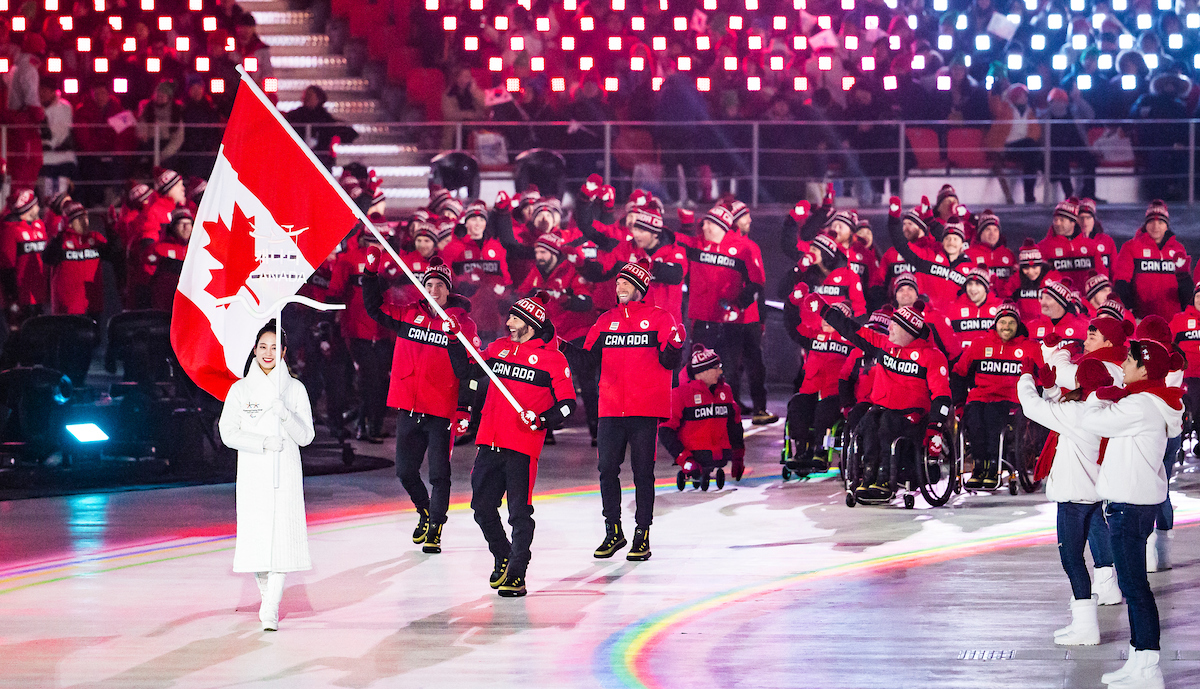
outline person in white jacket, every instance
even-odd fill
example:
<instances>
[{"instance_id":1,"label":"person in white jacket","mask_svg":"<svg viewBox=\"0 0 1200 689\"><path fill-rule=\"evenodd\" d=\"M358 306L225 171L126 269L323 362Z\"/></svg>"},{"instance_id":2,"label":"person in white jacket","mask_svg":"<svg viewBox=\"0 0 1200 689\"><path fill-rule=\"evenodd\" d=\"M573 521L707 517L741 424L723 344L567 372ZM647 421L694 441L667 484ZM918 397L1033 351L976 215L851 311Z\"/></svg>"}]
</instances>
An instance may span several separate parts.
<instances>
[{"instance_id":1,"label":"person in white jacket","mask_svg":"<svg viewBox=\"0 0 1200 689\"><path fill-rule=\"evenodd\" d=\"M1160 689L1165 685L1159 664L1160 622L1155 600L1146 575L1146 546L1161 504L1167 498L1167 479L1163 458L1169 438L1181 433L1183 407L1181 389L1167 386L1166 377L1172 369L1182 368L1182 357L1152 339L1130 340L1128 355L1123 365L1125 389L1103 388L1079 419L1079 429L1106 437L1109 441L1101 456L1101 466L1096 486L1098 496L1107 501L1105 509L1120 587L1126 599L1131 631L1130 655L1122 669L1104 674L1101 681L1114 689ZM1114 403L1104 407L1102 400Z\"/></svg>"},{"instance_id":2,"label":"person in white jacket","mask_svg":"<svg viewBox=\"0 0 1200 689\"><path fill-rule=\"evenodd\" d=\"M1051 385L1039 396L1034 376L1025 372L1017 383L1017 393L1025 417L1052 430L1053 461L1046 479L1047 498L1057 503L1057 532L1060 560L1072 587L1071 624L1055 631L1054 640L1057 645L1097 645L1100 640L1097 611L1100 596L1093 596L1093 588L1104 590L1103 595L1120 599L1113 576L1113 563L1108 531L1104 523L1102 504L1094 486L1101 468L1097 464L1102 439L1099 435L1081 430L1078 420L1087 408L1083 402L1098 389L1112 384L1112 378L1099 360L1087 359L1080 364L1073 376L1079 379L1078 388L1063 394L1059 387ZM1084 557L1085 543L1091 543L1096 572L1095 587L1089 577Z\"/></svg>"},{"instance_id":3,"label":"person in white jacket","mask_svg":"<svg viewBox=\"0 0 1200 689\"><path fill-rule=\"evenodd\" d=\"M263 630L278 630L279 609L286 572L311 570L303 492L300 449L314 439L314 428L308 395L302 383L291 376L283 360L286 352L286 335L277 338L275 320L260 329L244 378L233 384L225 401L219 423L221 438L226 445L238 451L236 486L237 529L233 571L254 573L262 599L259 615Z\"/></svg>"}]
</instances>

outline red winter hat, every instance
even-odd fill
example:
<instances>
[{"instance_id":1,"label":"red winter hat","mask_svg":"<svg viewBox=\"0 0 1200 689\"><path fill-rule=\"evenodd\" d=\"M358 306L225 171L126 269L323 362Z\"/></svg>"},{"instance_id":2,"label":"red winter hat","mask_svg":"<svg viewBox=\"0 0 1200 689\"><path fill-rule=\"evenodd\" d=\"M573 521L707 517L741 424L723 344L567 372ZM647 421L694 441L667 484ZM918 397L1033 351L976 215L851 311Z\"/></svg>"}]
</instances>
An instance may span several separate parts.
<instances>
[{"instance_id":1,"label":"red winter hat","mask_svg":"<svg viewBox=\"0 0 1200 689\"><path fill-rule=\"evenodd\" d=\"M1068 198L1058 203L1054 211L1054 215L1065 217L1073 222L1078 222L1079 205L1077 199L1073 198Z\"/></svg>"},{"instance_id":2,"label":"red winter hat","mask_svg":"<svg viewBox=\"0 0 1200 689\"><path fill-rule=\"evenodd\" d=\"M1107 317L1097 317L1090 322L1088 329L1098 331L1103 338L1114 346L1119 347L1124 346L1128 337L1133 334L1132 323Z\"/></svg>"},{"instance_id":3,"label":"red winter hat","mask_svg":"<svg viewBox=\"0 0 1200 689\"><path fill-rule=\"evenodd\" d=\"M22 189L14 192L10 197L9 206L13 213L19 215L27 212L37 205L38 200L34 191L30 189Z\"/></svg>"},{"instance_id":4,"label":"red winter hat","mask_svg":"<svg viewBox=\"0 0 1200 689\"><path fill-rule=\"evenodd\" d=\"M185 207L179 207L172 211L169 218L172 225L181 220L185 219L194 221L194 215L191 210Z\"/></svg>"},{"instance_id":5,"label":"red winter hat","mask_svg":"<svg viewBox=\"0 0 1200 689\"><path fill-rule=\"evenodd\" d=\"M710 209L702 219L712 222L727 232L732 228L734 220L731 211L720 204Z\"/></svg>"},{"instance_id":6,"label":"red winter hat","mask_svg":"<svg viewBox=\"0 0 1200 689\"><path fill-rule=\"evenodd\" d=\"M842 301L831 305L830 307L839 311L849 318L853 318L853 311L851 306L848 301Z\"/></svg>"},{"instance_id":7,"label":"red winter hat","mask_svg":"<svg viewBox=\"0 0 1200 689\"><path fill-rule=\"evenodd\" d=\"M693 347L692 353L688 365L688 373L693 379L698 373L721 365L721 360L714 350L709 349L702 344L697 343Z\"/></svg>"},{"instance_id":8,"label":"red winter hat","mask_svg":"<svg viewBox=\"0 0 1200 689\"><path fill-rule=\"evenodd\" d=\"M1169 211L1166 203L1161 200L1152 200L1148 206L1145 215L1145 222L1155 218L1159 219L1167 223L1169 228Z\"/></svg>"},{"instance_id":9,"label":"red winter hat","mask_svg":"<svg viewBox=\"0 0 1200 689\"><path fill-rule=\"evenodd\" d=\"M634 209L631 214L632 218L633 226L639 229L656 234L661 234L664 228L663 216L651 207Z\"/></svg>"},{"instance_id":10,"label":"red winter hat","mask_svg":"<svg viewBox=\"0 0 1200 689\"><path fill-rule=\"evenodd\" d=\"M965 242L966 240L966 235L965 228L960 220L953 218L946 222L944 227L945 231L943 237L948 236L955 235Z\"/></svg>"},{"instance_id":11,"label":"red winter hat","mask_svg":"<svg viewBox=\"0 0 1200 689\"><path fill-rule=\"evenodd\" d=\"M1105 275L1100 274L1093 270L1089 272L1088 277L1084 285L1084 293L1086 298L1090 300L1101 290L1105 288L1111 288L1111 283Z\"/></svg>"},{"instance_id":12,"label":"red winter hat","mask_svg":"<svg viewBox=\"0 0 1200 689\"><path fill-rule=\"evenodd\" d=\"M923 301L917 301L913 305L902 307L894 311L891 317L892 321L897 323L914 337L920 337L925 324L925 320L924 315L925 305Z\"/></svg>"},{"instance_id":13,"label":"red winter hat","mask_svg":"<svg viewBox=\"0 0 1200 689\"><path fill-rule=\"evenodd\" d=\"M977 236L983 232L987 227L995 226L998 232L1000 229L1000 219L992 210L986 210L978 215L976 234Z\"/></svg>"},{"instance_id":14,"label":"red winter hat","mask_svg":"<svg viewBox=\"0 0 1200 689\"><path fill-rule=\"evenodd\" d=\"M1003 317L1013 317L1019 324L1021 321L1020 312L1016 304L1010 301L1006 301L1000 305L997 309L993 323Z\"/></svg>"},{"instance_id":15,"label":"red winter hat","mask_svg":"<svg viewBox=\"0 0 1200 689\"><path fill-rule=\"evenodd\" d=\"M649 285L653 278L649 264L644 261L636 263L630 262L626 262L616 277L624 279L628 281L645 296L648 292Z\"/></svg>"},{"instance_id":16,"label":"red winter hat","mask_svg":"<svg viewBox=\"0 0 1200 689\"><path fill-rule=\"evenodd\" d=\"M551 233L546 233L539 236L535 243L535 248L540 247L550 252L560 259L563 255L565 242L561 236Z\"/></svg>"},{"instance_id":17,"label":"red winter hat","mask_svg":"<svg viewBox=\"0 0 1200 689\"><path fill-rule=\"evenodd\" d=\"M935 207L940 206L943 200L948 197L952 197L957 200L959 198L957 193L951 184L944 184L939 191L936 198Z\"/></svg>"},{"instance_id":18,"label":"red winter hat","mask_svg":"<svg viewBox=\"0 0 1200 689\"><path fill-rule=\"evenodd\" d=\"M910 272L905 272L896 276L896 277L893 283L893 296L901 287L906 286L911 287L915 292L920 293L916 276Z\"/></svg>"},{"instance_id":19,"label":"red winter hat","mask_svg":"<svg viewBox=\"0 0 1200 689\"><path fill-rule=\"evenodd\" d=\"M1043 258L1040 249L1032 239L1028 238L1024 240L1019 252L1019 266L1028 266L1037 265L1043 263Z\"/></svg>"},{"instance_id":20,"label":"red winter hat","mask_svg":"<svg viewBox=\"0 0 1200 689\"><path fill-rule=\"evenodd\" d=\"M991 273L985 268L976 266L969 271L966 277L965 287L966 282L974 281L979 283L986 289L990 289L990 285Z\"/></svg>"},{"instance_id":21,"label":"red winter hat","mask_svg":"<svg viewBox=\"0 0 1200 689\"><path fill-rule=\"evenodd\" d=\"M919 227L923 233L928 233L928 224L917 209L911 209L904 214L902 219L910 221Z\"/></svg>"},{"instance_id":22,"label":"red winter hat","mask_svg":"<svg viewBox=\"0 0 1200 689\"><path fill-rule=\"evenodd\" d=\"M740 217L749 216L749 210L746 204L738 200L735 200L728 205L735 223Z\"/></svg>"},{"instance_id":23,"label":"red winter hat","mask_svg":"<svg viewBox=\"0 0 1200 689\"><path fill-rule=\"evenodd\" d=\"M1096 213L1096 204L1095 200L1088 198L1084 198L1079 200L1078 214L1082 215L1085 213L1093 216L1094 217Z\"/></svg>"},{"instance_id":24,"label":"red winter hat","mask_svg":"<svg viewBox=\"0 0 1200 689\"><path fill-rule=\"evenodd\" d=\"M825 234L819 234L812 240L811 245L817 248L822 255L822 262L827 267L832 266L837 256L840 251L839 247L834 239Z\"/></svg>"},{"instance_id":25,"label":"red winter hat","mask_svg":"<svg viewBox=\"0 0 1200 689\"><path fill-rule=\"evenodd\" d=\"M420 237L425 237L429 239L436 245L439 241L438 234L438 230L436 226L427 220L414 220L410 225L410 231L414 240Z\"/></svg>"},{"instance_id":26,"label":"red winter hat","mask_svg":"<svg viewBox=\"0 0 1200 689\"><path fill-rule=\"evenodd\" d=\"M1130 355L1142 366L1146 367L1147 377L1153 381L1161 381L1173 370L1181 369L1184 365L1183 359L1178 353L1169 351L1162 343L1149 339L1136 339L1130 341L1129 346Z\"/></svg>"},{"instance_id":27,"label":"red winter hat","mask_svg":"<svg viewBox=\"0 0 1200 689\"><path fill-rule=\"evenodd\" d=\"M845 224L852 233L857 228L857 215L854 211L848 210L841 210L832 214L823 227L827 228L831 227L834 222L841 222Z\"/></svg>"},{"instance_id":28,"label":"red winter hat","mask_svg":"<svg viewBox=\"0 0 1200 689\"><path fill-rule=\"evenodd\" d=\"M155 191L160 194L164 194L177 184L182 183L183 179L179 173L173 170L167 169L163 169L156 175L155 184Z\"/></svg>"},{"instance_id":29,"label":"red winter hat","mask_svg":"<svg viewBox=\"0 0 1200 689\"><path fill-rule=\"evenodd\" d=\"M80 203L73 201L68 201L63 205L62 214L68 224L78 218L86 217L87 211L85 207ZM172 215L172 222L174 219L174 215Z\"/></svg>"},{"instance_id":30,"label":"red winter hat","mask_svg":"<svg viewBox=\"0 0 1200 689\"><path fill-rule=\"evenodd\" d=\"M431 279L435 278L444 282L448 290L453 290L453 279L451 270L440 257L435 256L430 259L428 267L421 276L421 284L423 285Z\"/></svg>"},{"instance_id":31,"label":"red winter hat","mask_svg":"<svg viewBox=\"0 0 1200 689\"><path fill-rule=\"evenodd\" d=\"M1144 318L1137 326L1136 330L1133 334L1136 340L1152 340L1168 347L1173 343L1173 339L1170 327L1166 320L1156 314L1151 314Z\"/></svg>"},{"instance_id":32,"label":"red winter hat","mask_svg":"<svg viewBox=\"0 0 1200 689\"><path fill-rule=\"evenodd\" d=\"M889 328L889 324L894 310L892 306L888 304L873 312L868 320L867 326L875 330L886 334Z\"/></svg>"},{"instance_id":33,"label":"red winter hat","mask_svg":"<svg viewBox=\"0 0 1200 689\"><path fill-rule=\"evenodd\" d=\"M1060 280L1046 280L1042 288L1042 292L1049 293L1052 298L1063 306L1064 309L1071 310L1074 302L1074 291L1068 277Z\"/></svg>"},{"instance_id":34,"label":"red winter hat","mask_svg":"<svg viewBox=\"0 0 1200 689\"><path fill-rule=\"evenodd\" d=\"M549 323L546 307L550 296L544 292L538 292L535 296L520 299L510 308L510 314L515 315L533 328L540 334L544 331Z\"/></svg>"},{"instance_id":35,"label":"red winter hat","mask_svg":"<svg viewBox=\"0 0 1200 689\"><path fill-rule=\"evenodd\" d=\"M1088 358L1083 360L1077 368L1076 373L1076 381L1079 389L1083 394L1085 398L1093 392L1101 388L1113 385L1113 379L1104 363L1097 359Z\"/></svg>"},{"instance_id":36,"label":"red winter hat","mask_svg":"<svg viewBox=\"0 0 1200 689\"><path fill-rule=\"evenodd\" d=\"M465 209L462 218L464 221L472 217L480 217L486 220L488 213L486 203L481 200L475 200L468 205Z\"/></svg>"},{"instance_id":37,"label":"red winter hat","mask_svg":"<svg viewBox=\"0 0 1200 689\"><path fill-rule=\"evenodd\" d=\"M1123 305L1116 299L1110 298L1103 303L1097 310L1098 317L1106 317L1124 321L1126 317L1126 311Z\"/></svg>"}]
</instances>

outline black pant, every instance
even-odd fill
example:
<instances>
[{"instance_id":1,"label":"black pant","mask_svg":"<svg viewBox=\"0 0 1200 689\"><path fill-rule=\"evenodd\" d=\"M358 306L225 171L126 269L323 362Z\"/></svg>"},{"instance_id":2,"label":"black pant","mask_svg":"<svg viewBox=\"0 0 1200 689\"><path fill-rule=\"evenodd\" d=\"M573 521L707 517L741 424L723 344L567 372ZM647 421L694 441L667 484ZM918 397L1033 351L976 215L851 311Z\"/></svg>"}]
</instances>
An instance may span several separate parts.
<instances>
[{"instance_id":1,"label":"black pant","mask_svg":"<svg viewBox=\"0 0 1200 689\"><path fill-rule=\"evenodd\" d=\"M1041 144L1035 140L1026 138L1005 144L1005 157L1014 162L1021 168L1024 191L1024 203L1035 203L1036 174L1042 169L1043 163Z\"/></svg>"},{"instance_id":2,"label":"black pant","mask_svg":"<svg viewBox=\"0 0 1200 689\"><path fill-rule=\"evenodd\" d=\"M308 392L311 409L316 410L324 392L326 425L335 432L342 427L342 413L347 409L348 385L352 379L353 367L348 349L335 321L318 316L314 319L303 309L297 309L291 322L301 319L300 323L304 327L301 351L305 363L299 376ZM287 323L289 314L285 314L285 323Z\"/></svg>"},{"instance_id":3,"label":"black pant","mask_svg":"<svg viewBox=\"0 0 1200 689\"><path fill-rule=\"evenodd\" d=\"M996 463L999 459L999 447L1001 436L1010 419L1010 413L1016 405L1007 401L983 402L969 402L965 407L963 420L967 428L973 459L977 461Z\"/></svg>"},{"instance_id":4,"label":"black pant","mask_svg":"<svg viewBox=\"0 0 1200 689\"><path fill-rule=\"evenodd\" d=\"M702 321L694 321L692 335L693 342L702 344L714 350L721 359L723 368L736 400L740 400L740 372L744 362L754 410L766 410L765 369L761 345L762 335L760 323L721 323Z\"/></svg>"},{"instance_id":5,"label":"black pant","mask_svg":"<svg viewBox=\"0 0 1200 689\"><path fill-rule=\"evenodd\" d=\"M840 400L836 395L819 400L817 394L796 394L789 400L786 421L791 439L797 443L797 459L807 460L816 453L819 440L836 422L840 415Z\"/></svg>"},{"instance_id":6,"label":"black pant","mask_svg":"<svg viewBox=\"0 0 1200 689\"><path fill-rule=\"evenodd\" d=\"M535 527L532 515L534 510L530 502L536 469L531 472L531 457L512 450L480 446L471 474L472 492L471 506L493 556L497 558L509 557L509 574L524 576L530 559L530 549ZM512 536L511 544L505 533L499 514L500 501L506 496Z\"/></svg>"},{"instance_id":7,"label":"black pant","mask_svg":"<svg viewBox=\"0 0 1200 689\"><path fill-rule=\"evenodd\" d=\"M360 398L358 427L376 436L381 435L385 410L391 357L394 345L388 340L376 340L350 339L350 352L357 369L357 376Z\"/></svg>"},{"instance_id":8,"label":"black pant","mask_svg":"<svg viewBox=\"0 0 1200 689\"><path fill-rule=\"evenodd\" d=\"M563 347L563 352L566 358L584 410L591 438L597 438L598 410L598 374L591 354L583 349L584 338L580 338L571 342L575 346Z\"/></svg>"},{"instance_id":9,"label":"black pant","mask_svg":"<svg viewBox=\"0 0 1200 689\"><path fill-rule=\"evenodd\" d=\"M598 445L600 486L602 502L602 513L607 523L619 524L621 520L622 496L619 474L628 446L635 487L635 522L638 527L646 528L652 524L655 493L654 482L654 467L658 425L658 419L653 417L602 417L599 421Z\"/></svg>"},{"instance_id":10,"label":"black pant","mask_svg":"<svg viewBox=\"0 0 1200 689\"><path fill-rule=\"evenodd\" d=\"M433 525L446 523L451 487L451 420L446 418L400 410L397 416L396 439L396 473L406 491L417 508L428 511ZM429 480L432 487L432 501L420 474L420 469L427 451L429 460Z\"/></svg>"},{"instance_id":11,"label":"black pant","mask_svg":"<svg viewBox=\"0 0 1200 689\"><path fill-rule=\"evenodd\" d=\"M907 416L917 410L893 410L878 406L871 406L858 425L863 462L863 485L889 480L890 476L886 470L880 473L889 457L891 444L898 438L905 437L918 444L923 440L924 424L912 424Z\"/></svg>"},{"instance_id":12,"label":"black pant","mask_svg":"<svg viewBox=\"0 0 1200 689\"><path fill-rule=\"evenodd\" d=\"M1159 505L1144 505L1109 502L1105 508L1105 518L1109 526L1114 561L1119 588L1126 599L1131 633L1131 644L1135 650L1160 650L1160 620L1153 593L1149 585L1146 570L1146 546L1149 535L1153 532Z\"/></svg>"},{"instance_id":13,"label":"black pant","mask_svg":"<svg viewBox=\"0 0 1200 689\"><path fill-rule=\"evenodd\" d=\"M1084 198L1095 198L1095 178L1097 163L1095 155L1086 150L1066 150L1052 149L1050 159L1051 182L1061 184L1065 198L1075 196L1073 184L1070 173L1070 166L1072 162L1078 166L1082 180L1080 196Z\"/></svg>"}]
</instances>

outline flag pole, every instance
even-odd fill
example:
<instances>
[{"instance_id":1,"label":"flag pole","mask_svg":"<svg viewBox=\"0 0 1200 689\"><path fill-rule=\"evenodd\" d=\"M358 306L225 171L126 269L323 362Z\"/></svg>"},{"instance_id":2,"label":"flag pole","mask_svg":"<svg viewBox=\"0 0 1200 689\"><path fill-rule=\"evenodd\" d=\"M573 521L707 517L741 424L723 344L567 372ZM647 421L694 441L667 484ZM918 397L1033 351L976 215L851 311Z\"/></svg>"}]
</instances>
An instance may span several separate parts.
<instances>
[{"instance_id":1,"label":"flag pole","mask_svg":"<svg viewBox=\"0 0 1200 689\"><path fill-rule=\"evenodd\" d=\"M277 386L277 395L281 402L283 401L283 376L288 374L284 353L282 320L283 306L281 304L276 317L276 330L277 350L276 354ZM282 450L273 452L274 458L273 476L275 489L280 488L280 466ZM284 432L282 419L276 414L276 422L278 434L282 437Z\"/></svg>"},{"instance_id":2,"label":"flag pole","mask_svg":"<svg viewBox=\"0 0 1200 689\"><path fill-rule=\"evenodd\" d=\"M369 229L393 261L402 269L404 273L439 317L444 320L449 320L448 315L430 294L392 247L379 232L365 214L348 196L342 186L333 179L329 170L316 157L261 89L239 64L236 68L241 77L241 83L249 88L252 92L283 127L313 164L324 176L365 228ZM455 335L468 352L519 415L525 411L509 390L490 368L479 352L460 330Z\"/></svg>"}]
</instances>

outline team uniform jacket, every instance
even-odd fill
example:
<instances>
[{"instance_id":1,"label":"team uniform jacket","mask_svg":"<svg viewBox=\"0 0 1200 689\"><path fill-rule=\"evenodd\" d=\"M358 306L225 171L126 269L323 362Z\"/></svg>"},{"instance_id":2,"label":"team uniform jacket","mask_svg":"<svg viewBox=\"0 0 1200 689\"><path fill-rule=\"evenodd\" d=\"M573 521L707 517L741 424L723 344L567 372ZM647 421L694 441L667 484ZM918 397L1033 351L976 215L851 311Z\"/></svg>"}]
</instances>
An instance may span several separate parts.
<instances>
[{"instance_id":1,"label":"team uniform jacket","mask_svg":"<svg viewBox=\"0 0 1200 689\"><path fill-rule=\"evenodd\" d=\"M1042 287L1047 279L1044 274L1036 283L1030 283L1021 275L1017 287L1013 293L1012 298L1018 309L1022 323L1028 323L1042 316L1040 298Z\"/></svg>"},{"instance_id":2,"label":"team uniform jacket","mask_svg":"<svg viewBox=\"0 0 1200 689\"><path fill-rule=\"evenodd\" d=\"M823 206L815 210L802 227L796 230L796 222L790 215L785 217L783 230L785 238L795 233L796 239L795 246L798 254L808 253L810 242L824 227L828 219L835 211L834 206ZM872 285L872 265L877 262L874 257L868 258L866 248L852 238L849 245L839 245L848 260L848 266L858 276L865 286Z\"/></svg>"},{"instance_id":3,"label":"team uniform jacket","mask_svg":"<svg viewBox=\"0 0 1200 689\"><path fill-rule=\"evenodd\" d=\"M520 296L527 296L543 290L547 292L551 298L547 306L549 317L560 337L568 342L586 335L596 321L596 311L592 306L583 311L573 311L566 308L569 301L577 297L586 297L590 300L592 296L592 284L578 274L574 263L565 253L548 275L543 275L540 269L535 266L527 275L517 291Z\"/></svg>"},{"instance_id":4,"label":"team uniform jacket","mask_svg":"<svg viewBox=\"0 0 1200 689\"><path fill-rule=\"evenodd\" d=\"M423 298L418 288L404 275L403 271L389 255L385 253L381 258L378 273L386 278L390 286L385 297L385 302L393 304L406 304ZM429 257L425 257L416 251L400 251L397 255L413 274L419 278L429 267L430 259L440 254L435 250Z\"/></svg>"},{"instance_id":5,"label":"team uniform jacket","mask_svg":"<svg viewBox=\"0 0 1200 689\"><path fill-rule=\"evenodd\" d=\"M512 282L507 263L507 252L496 238L484 238L482 243L465 236L451 241L441 253L443 261L450 266L454 277L456 291L470 299L474 316L480 328L486 332L502 331L506 319L504 297L507 288Z\"/></svg>"},{"instance_id":6,"label":"team uniform jacket","mask_svg":"<svg viewBox=\"0 0 1200 689\"><path fill-rule=\"evenodd\" d=\"M979 243L971 246L967 251L968 257L973 260L976 266L988 270L991 276L991 292L1003 301L1009 298L1018 287L1019 281L1018 261L1012 250L1002 243L992 247Z\"/></svg>"},{"instance_id":7,"label":"team uniform jacket","mask_svg":"<svg viewBox=\"0 0 1200 689\"><path fill-rule=\"evenodd\" d=\"M339 319L342 335L348 339L359 339L371 341L383 340L392 337L392 332L378 323L367 313L363 296L364 280L371 276L366 275L366 260L368 249L355 244L338 255L334 262L328 293L329 300L333 302L344 303L347 307Z\"/></svg>"},{"instance_id":8,"label":"team uniform jacket","mask_svg":"<svg viewBox=\"0 0 1200 689\"><path fill-rule=\"evenodd\" d=\"M1017 403L1017 383L1025 364L1039 366L1043 363L1039 343L1019 335L1004 343L995 331L991 330L975 339L954 367L954 373L967 379L970 385L966 402L997 402L1001 401Z\"/></svg>"},{"instance_id":9,"label":"team uniform jacket","mask_svg":"<svg viewBox=\"0 0 1200 689\"><path fill-rule=\"evenodd\" d=\"M740 413L729 385L722 380L711 389L701 381L692 379L671 391L672 415L660 424L660 428L674 430L675 441L668 441L670 434L663 434L664 445L677 459L698 451L711 451L714 458L719 460L726 450L740 449L744 447Z\"/></svg>"},{"instance_id":10,"label":"team uniform jacket","mask_svg":"<svg viewBox=\"0 0 1200 689\"><path fill-rule=\"evenodd\" d=\"M1094 241L1079 231L1072 237L1058 236L1051 228L1045 238L1037 245L1041 252L1043 259L1051 269L1071 279L1073 288L1081 291L1090 271L1094 270L1100 275L1108 275L1109 271Z\"/></svg>"},{"instance_id":11,"label":"team uniform jacket","mask_svg":"<svg viewBox=\"0 0 1200 689\"><path fill-rule=\"evenodd\" d=\"M168 197L156 195L153 200L144 207L131 222L130 231L125 248L127 265L130 266L127 276L127 288L148 285L156 267L155 263L148 260L153 251L153 246L162 239L163 228L170 223L170 217L176 206L175 202Z\"/></svg>"},{"instance_id":12,"label":"team uniform jacket","mask_svg":"<svg viewBox=\"0 0 1200 689\"><path fill-rule=\"evenodd\" d=\"M42 305L47 303L47 278L42 255L48 244L44 225L41 220L26 222L10 215L0 226L0 278L6 299L10 305L14 303L20 306Z\"/></svg>"},{"instance_id":13,"label":"team uniform jacket","mask_svg":"<svg viewBox=\"0 0 1200 689\"><path fill-rule=\"evenodd\" d=\"M570 371L564 356L557 348L557 338L548 344L537 337L521 344L504 337L492 343L483 353L487 365L505 385L522 407L540 416L566 400L574 401L575 394ZM476 438L476 445L508 449L529 456L534 463L530 470L531 492L536 470L536 461L542 449L546 434L545 430L533 431L523 421L495 385L490 385L483 403L481 420Z\"/></svg>"},{"instance_id":14,"label":"team uniform jacket","mask_svg":"<svg viewBox=\"0 0 1200 689\"><path fill-rule=\"evenodd\" d=\"M1200 377L1200 311L1193 306L1189 306L1186 310L1176 315L1170 323L1174 342L1184 355L1187 363L1184 376L1188 378Z\"/></svg>"},{"instance_id":15,"label":"team uniform jacket","mask_svg":"<svg viewBox=\"0 0 1200 689\"><path fill-rule=\"evenodd\" d=\"M894 279L902 273L912 273L917 279L919 294L929 294L929 288L934 278L919 271L915 265L903 257L894 246L886 251L883 258L883 268L886 279L887 294L892 295L894 291ZM939 252L938 244L927 234L914 242L910 242L909 246L913 253L931 263Z\"/></svg>"},{"instance_id":16,"label":"team uniform jacket","mask_svg":"<svg viewBox=\"0 0 1200 689\"><path fill-rule=\"evenodd\" d=\"M952 261L944 251L938 249L932 259L927 259L916 252L903 236L898 219L889 217L889 230L892 235L893 244L902 257L916 268L918 276L924 275L931 279L924 285L918 279L918 286L922 287L922 293L927 295L933 304L950 304L956 300L966 281L967 274L975 267L975 263L965 252Z\"/></svg>"},{"instance_id":17,"label":"team uniform jacket","mask_svg":"<svg viewBox=\"0 0 1200 689\"><path fill-rule=\"evenodd\" d=\"M804 358L803 367L804 377L797 394L805 395L816 394L821 400L838 394L840 375L848 359L853 356L861 356L861 352L848 341L836 332L825 332L802 324L796 328L800 336L806 343L808 352Z\"/></svg>"},{"instance_id":18,"label":"team uniform jacket","mask_svg":"<svg viewBox=\"0 0 1200 689\"><path fill-rule=\"evenodd\" d=\"M319 302L327 303L329 290L331 282L335 258L328 258L318 266L311 277L300 289L298 293Z\"/></svg>"},{"instance_id":19,"label":"team uniform jacket","mask_svg":"<svg viewBox=\"0 0 1200 689\"><path fill-rule=\"evenodd\" d=\"M1045 316L1041 316L1024 322L1029 331L1031 339L1041 342L1051 334L1055 334L1064 341L1072 341L1080 343L1086 338L1089 324L1085 319L1075 314L1068 313L1056 322Z\"/></svg>"},{"instance_id":20,"label":"team uniform jacket","mask_svg":"<svg viewBox=\"0 0 1200 689\"><path fill-rule=\"evenodd\" d=\"M109 246L104 236L97 232L89 232L82 236L68 230L50 241L44 254L44 262L50 266L52 290L52 313L57 314L81 315L102 313L104 308L104 287L100 270L100 260L109 260Z\"/></svg>"},{"instance_id":21,"label":"team uniform jacket","mask_svg":"<svg viewBox=\"0 0 1200 689\"><path fill-rule=\"evenodd\" d=\"M765 282L765 274L761 259L757 259L747 240L734 231L729 231L719 243L707 242L703 236L692 237L678 236L677 241L685 246L689 263L688 270L689 315L694 321L711 322L733 322L750 303L739 304L739 299L750 285L762 286Z\"/></svg>"},{"instance_id":22,"label":"team uniform jacket","mask_svg":"<svg viewBox=\"0 0 1200 689\"><path fill-rule=\"evenodd\" d=\"M1101 230L1096 229L1090 237L1093 243L1096 252L1101 258L1103 264L1111 274L1114 259L1117 252L1118 244L1113 238Z\"/></svg>"},{"instance_id":23,"label":"team uniform jacket","mask_svg":"<svg viewBox=\"0 0 1200 689\"><path fill-rule=\"evenodd\" d=\"M945 315L958 339L962 349L968 349L974 340L984 333L993 329L996 313L1002 302L992 294L988 294L983 303L979 305L974 304L967 295L963 294L951 305L941 313Z\"/></svg>"},{"instance_id":24,"label":"team uniform jacket","mask_svg":"<svg viewBox=\"0 0 1200 689\"><path fill-rule=\"evenodd\" d=\"M643 301L619 306L600 316L587 335L583 348L600 356L599 397L599 417L643 417L668 418L672 413L670 392L671 388L672 368L663 365L659 355L669 349L679 350L683 346L684 334L681 327L667 311Z\"/></svg>"},{"instance_id":25,"label":"team uniform jacket","mask_svg":"<svg viewBox=\"0 0 1200 689\"><path fill-rule=\"evenodd\" d=\"M1162 247L1158 246L1144 229L1140 229L1134 236L1123 245L1116 259L1113 271L1116 290L1125 304L1140 319L1155 313L1169 322L1181 309L1180 291L1190 294L1190 260L1184 248L1170 231L1165 235ZM1184 282L1187 290L1180 289Z\"/></svg>"}]
</instances>

